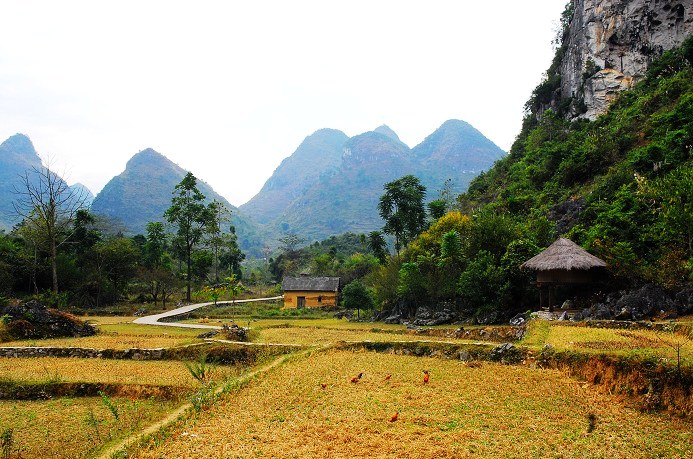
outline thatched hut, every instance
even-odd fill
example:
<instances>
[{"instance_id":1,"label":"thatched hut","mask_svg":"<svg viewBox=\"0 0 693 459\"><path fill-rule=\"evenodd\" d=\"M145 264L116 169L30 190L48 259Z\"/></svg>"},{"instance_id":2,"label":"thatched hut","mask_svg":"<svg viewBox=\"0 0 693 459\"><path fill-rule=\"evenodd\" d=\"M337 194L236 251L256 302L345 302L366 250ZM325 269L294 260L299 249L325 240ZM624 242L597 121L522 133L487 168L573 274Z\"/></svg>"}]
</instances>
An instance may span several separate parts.
<instances>
[{"instance_id":1,"label":"thatched hut","mask_svg":"<svg viewBox=\"0 0 693 459\"><path fill-rule=\"evenodd\" d=\"M545 250L522 264L521 269L537 270L537 284L540 290L540 306L545 307L547 302L550 310L553 305L553 295L555 287L563 285L576 284L587 284L595 282L598 273L607 266L606 262L589 253L573 242L564 238L559 238Z\"/></svg>"}]
</instances>

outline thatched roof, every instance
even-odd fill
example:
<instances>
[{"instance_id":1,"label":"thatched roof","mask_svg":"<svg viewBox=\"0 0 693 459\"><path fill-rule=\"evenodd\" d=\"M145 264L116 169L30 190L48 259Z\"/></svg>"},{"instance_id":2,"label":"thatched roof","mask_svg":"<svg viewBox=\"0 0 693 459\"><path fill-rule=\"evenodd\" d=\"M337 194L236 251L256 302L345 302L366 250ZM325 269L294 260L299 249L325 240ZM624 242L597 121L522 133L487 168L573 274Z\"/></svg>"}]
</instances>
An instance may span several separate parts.
<instances>
[{"instance_id":1,"label":"thatched roof","mask_svg":"<svg viewBox=\"0 0 693 459\"><path fill-rule=\"evenodd\" d=\"M312 277L302 276L300 277L283 277L282 288L285 291L309 291L336 292L339 287L340 277Z\"/></svg>"},{"instance_id":2,"label":"thatched roof","mask_svg":"<svg viewBox=\"0 0 693 459\"><path fill-rule=\"evenodd\" d=\"M522 264L521 268L539 271L560 270L588 270L592 268L605 267L607 266L606 262L597 257L592 255L570 240L563 238L559 238L545 250Z\"/></svg>"}]
</instances>

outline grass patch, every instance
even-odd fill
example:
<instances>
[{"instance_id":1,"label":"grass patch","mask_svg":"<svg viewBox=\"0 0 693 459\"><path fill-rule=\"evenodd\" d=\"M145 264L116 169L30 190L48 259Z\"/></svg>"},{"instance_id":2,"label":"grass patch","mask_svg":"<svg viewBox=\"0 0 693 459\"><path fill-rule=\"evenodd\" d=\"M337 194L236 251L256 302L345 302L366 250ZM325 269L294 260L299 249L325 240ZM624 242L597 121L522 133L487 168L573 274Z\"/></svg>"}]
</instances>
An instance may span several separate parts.
<instances>
[{"instance_id":1,"label":"grass patch","mask_svg":"<svg viewBox=\"0 0 693 459\"><path fill-rule=\"evenodd\" d=\"M98 334L93 336L49 339L19 340L4 342L1 346L33 346L56 347L77 347L105 349L154 348L180 346L204 342L196 337L205 330L188 329L136 324L125 322L129 318L111 318L110 322L101 318L93 322L97 325Z\"/></svg>"},{"instance_id":2,"label":"grass patch","mask_svg":"<svg viewBox=\"0 0 693 459\"><path fill-rule=\"evenodd\" d=\"M663 358L674 362L678 359L677 350L678 348L682 366L693 366L693 340L689 337L673 333L659 332L648 330L626 330L569 326L550 324L544 342L559 350L577 351L589 353L606 353L621 356L629 356ZM546 323L535 327L534 323L530 327L530 333L536 336L523 344L528 345L539 336L545 333Z\"/></svg>"},{"instance_id":3,"label":"grass patch","mask_svg":"<svg viewBox=\"0 0 693 459\"><path fill-rule=\"evenodd\" d=\"M690 423L656 414L642 413L622 406L612 397L583 386L559 372L485 363L471 367L462 362L358 352L329 351L290 361L226 397L194 420L179 426L168 437L137 453L140 458L177 457L442 457L684 457L689 454L693 436ZM430 383L423 385L423 368L431 374ZM362 372L362 378L353 384L350 379Z\"/></svg>"},{"instance_id":4,"label":"grass patch","mask_svg":"<svg viewBox=\"0 0 693 459\"><path fill-rule=\"evenodd\" d=\"M84 398L65 398L37 401L0 401L0 432L12 431L11 457L36 458L49 458L88 457L107 443L121 438L164 416L166 412L174 408L177 403L151 399L133 400L97 396Z\"/></svg>"},{"instance_id":5,"label":"grass patch","mask_svg":"<svg viewBox=\"0 0 693 459\"><path fill-rule=\"evenodd\" d=\"M197 383L187 370L183 362L171 361L146 361L63 358L44 357L42 358L10 358L0 359L0 374L6 379L19 382L92 382L118 384L164 385L169 386L196 387ZM237 367L225 366L216 366L211 376L216 380L222 380L230 376L235 376L241 370Z\"/></svg>"}]
</instances>

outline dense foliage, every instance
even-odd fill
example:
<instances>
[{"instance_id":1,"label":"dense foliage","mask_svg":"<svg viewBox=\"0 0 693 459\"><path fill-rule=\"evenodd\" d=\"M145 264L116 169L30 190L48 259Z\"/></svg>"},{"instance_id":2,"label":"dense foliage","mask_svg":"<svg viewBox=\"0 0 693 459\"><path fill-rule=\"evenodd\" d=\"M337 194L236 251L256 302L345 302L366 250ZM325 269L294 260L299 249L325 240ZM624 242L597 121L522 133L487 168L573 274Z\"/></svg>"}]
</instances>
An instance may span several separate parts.
<instances>
[{"instance_id":1,"label":"dense foliage","mask_svg":"<svg viewBox=\"0 0 693 459\"><path fill-rule=\"evenodd\" d=\"M553 110L537 110L543 89L538 88L528 106L529 112L509 155L472 182L468 191L457 198L456 211L446 213L413 239L399 257L392 257L368 278L384 308L412 315L418 307L448 308L481 321L497 320L536 307L538 299L532 273L519 270L520 265L561 236L568 237L609 263L610 283L600 288L611 289L654 283L670 289L690 288L693 277L693 87L693 39L688 39L681 48L666 53L650 66L646 79L619 97L607 113L594 120L569 120Z\"/></svg>"}]
</instances>

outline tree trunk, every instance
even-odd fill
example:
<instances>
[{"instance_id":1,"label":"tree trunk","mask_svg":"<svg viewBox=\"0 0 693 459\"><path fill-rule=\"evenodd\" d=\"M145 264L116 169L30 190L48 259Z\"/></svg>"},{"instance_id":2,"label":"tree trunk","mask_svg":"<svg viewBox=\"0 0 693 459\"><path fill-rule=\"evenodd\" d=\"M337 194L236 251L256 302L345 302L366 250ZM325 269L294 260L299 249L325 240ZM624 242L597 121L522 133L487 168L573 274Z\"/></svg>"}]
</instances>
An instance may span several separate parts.
<instances>
[{"instance_id":1,"label":"tree trunk","mask_svg":"<svg viewBox=\"0 0 693 459\"><path fill-rule=\"evenodd\" d=\"M52 280L52 289L54 293L58 294L58 286L57 263L57 251L55 239L51 237L51 258Z\"/></svg>"},{"instance_id":2,"label":"tree trunk","mask_svg":"<svg viewBox=\"0 0 693 459\"><path fill-rule=\"evenodd\" d=\"M191 248L188 248L187 253L187 274L186 278L187 284L186 301L191 304Z\"/></svg>"}]
</instances>

